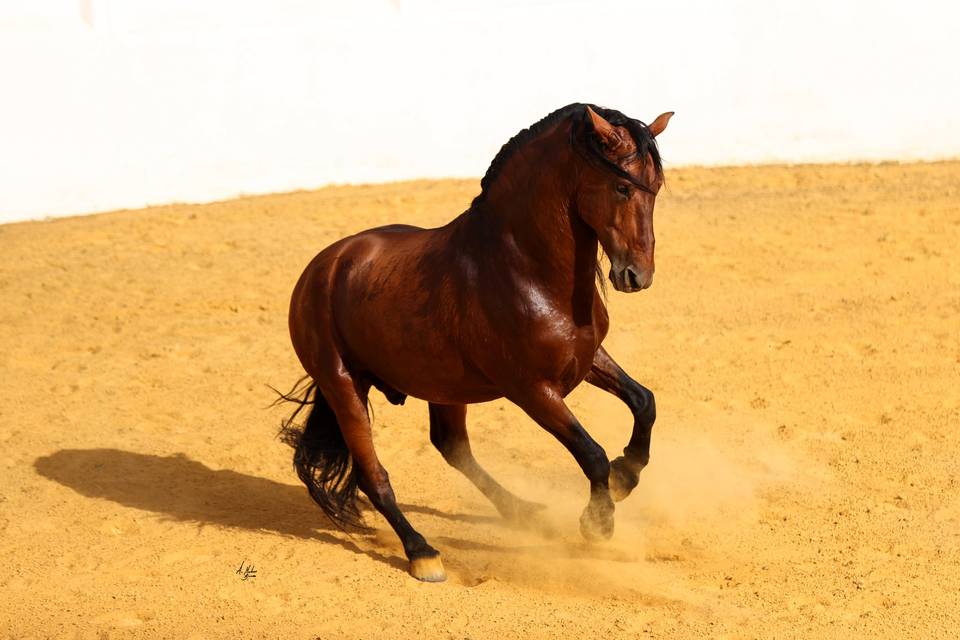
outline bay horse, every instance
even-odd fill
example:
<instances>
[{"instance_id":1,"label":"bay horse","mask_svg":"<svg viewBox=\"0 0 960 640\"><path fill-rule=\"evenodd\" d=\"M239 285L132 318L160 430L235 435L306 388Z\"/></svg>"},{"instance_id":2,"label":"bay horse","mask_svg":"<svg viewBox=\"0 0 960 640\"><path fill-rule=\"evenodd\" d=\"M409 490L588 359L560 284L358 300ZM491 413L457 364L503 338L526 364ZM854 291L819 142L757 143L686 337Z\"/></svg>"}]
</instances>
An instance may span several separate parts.
<instances>
[{"instance_id":1,"label":"bay horse","mask_svg":"<svg viewBox=\"0 0 960 640\"><path fill-rule=\"evenodd\" d=\"M608 330L608 313L596 284L604 285L598 261L598 243L610 260L609 278L617 292L638 292L650 286L654 275L653 210L664 177L656 140L674 113L666 112L647 125L611 109L576 103L559 109L513 137L494 158L469 209L444 226L432 230L397 224L364 231L331 244L309 263L293 290L289 313L292 344L307 374L284 398L299 404L281 433L294 450L294 467L314 500L332 521L342 527L361 525L356 493L362 491L400 537L413 578L436 583L446 578L440 555L403 515L373 444L367 399L372 386L398 405L409 395L429 402L430 438L445 460L471 480L505 518L522 521L543 506L522 500L500 485L478 463L471 451L465 422L467 405L507 397L568 449L590 482L590 497L579 523L584 538L609 539L614 529L614 501L624 499L638 483L638 473L647 465L655 408L653 393L626 374L601 345ZM564 403L565 396L584 380L622 399L635 417L632 435L622 455L611 462ZM308 413L302 428L293 421L304 408Z\"/></svg>"}]
</instances>

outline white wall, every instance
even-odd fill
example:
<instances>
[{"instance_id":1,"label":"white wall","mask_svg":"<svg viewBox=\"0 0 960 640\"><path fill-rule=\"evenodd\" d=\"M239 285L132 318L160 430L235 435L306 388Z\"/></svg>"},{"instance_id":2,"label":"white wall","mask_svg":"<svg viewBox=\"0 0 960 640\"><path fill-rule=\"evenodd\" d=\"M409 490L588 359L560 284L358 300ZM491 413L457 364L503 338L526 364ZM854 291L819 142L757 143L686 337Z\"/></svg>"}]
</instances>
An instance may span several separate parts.
<instances>
[{"instance_id":1,"label":"white wall","mask_svg":"<svg viewBox=\"0 0 960 640\"><path fill-rule=\"evenodd\" d=\"M471 2L412 0L261 0L0 0L0 221L313 187L335 182L365 182L427 176L480 176L503 141L555 108L573 101L596 102L648 121L665 109L678 112L661 143L668 165L693 164L936 158L960 155L960 47L956 33L960 15L956 2L773 0L624 2L593 0L490 0Z\"/></svg>"}]
</instances>

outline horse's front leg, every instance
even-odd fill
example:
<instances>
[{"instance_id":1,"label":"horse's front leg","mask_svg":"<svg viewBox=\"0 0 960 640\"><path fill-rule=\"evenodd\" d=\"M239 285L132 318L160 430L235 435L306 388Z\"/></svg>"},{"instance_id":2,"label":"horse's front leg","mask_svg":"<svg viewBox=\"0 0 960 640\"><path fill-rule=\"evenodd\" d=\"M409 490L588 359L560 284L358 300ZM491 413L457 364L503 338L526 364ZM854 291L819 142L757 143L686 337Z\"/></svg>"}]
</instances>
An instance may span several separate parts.
<instances>
[{"instance_id":1,"label":"horse's front leg","mask_svg":"<svg viewBox=\"0 0 960 640\"><path fill-rule=\"evenodd\" d=\"M586 431L567 407L560 393L548 383L508 396L542 427L552 434L570 451L590 482L591 492L588 504L580 518L581 532L588 540L608 539L612 536L614 528L614 505L608 486L610 463L604 450Z\"/></svg>"},{"instance_id":2,"label":"horse's front leg","mask_svg":"<svg viewBox=\"0 0 960 640\"><path fill-rule=\"evenodd\" d=\"M611 495L616 502L627 497L638 484L640 471L649 463L651 434L656 415L655 400L652 392L632 379L610 356L601 346L595 355L591 370L586 377L586 381L618 397L628 405L634 417L634 423L632 435L623 455L612 461L611 466L609 483Z\"/></svg>"}]
</instances>

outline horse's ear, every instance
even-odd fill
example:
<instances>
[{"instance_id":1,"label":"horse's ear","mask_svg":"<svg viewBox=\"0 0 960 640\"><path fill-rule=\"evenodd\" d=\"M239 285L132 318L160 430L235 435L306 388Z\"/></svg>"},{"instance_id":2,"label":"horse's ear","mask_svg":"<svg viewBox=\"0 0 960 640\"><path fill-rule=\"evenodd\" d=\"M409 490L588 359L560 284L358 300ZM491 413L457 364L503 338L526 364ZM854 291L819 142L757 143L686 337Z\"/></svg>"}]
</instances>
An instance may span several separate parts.
<instances>
[{"instance_id":1,"label":"horse's ear","mask_svg":"<svg viewBox=\"0 0 960 640\"><path fill-rule=\"evenodd\" d=\"M599 115L588 105L586 109L588 118L592 125L593 131L598 137L604 147L608 150L612 151L618 148L623 142L622 138L613 125Z\"/></svg>"},{"instance_id":2,"label":"horse's ear","mask_svg":"<svg viewBox=\"0 0 960 640\"><path fill-rule=\"evenodd\" d=\"M650 132L653 137L657 136L665 130L669 121L674 114L674 112L666 112L658 116L648 127Z\"/></svg>"}]
</instances>

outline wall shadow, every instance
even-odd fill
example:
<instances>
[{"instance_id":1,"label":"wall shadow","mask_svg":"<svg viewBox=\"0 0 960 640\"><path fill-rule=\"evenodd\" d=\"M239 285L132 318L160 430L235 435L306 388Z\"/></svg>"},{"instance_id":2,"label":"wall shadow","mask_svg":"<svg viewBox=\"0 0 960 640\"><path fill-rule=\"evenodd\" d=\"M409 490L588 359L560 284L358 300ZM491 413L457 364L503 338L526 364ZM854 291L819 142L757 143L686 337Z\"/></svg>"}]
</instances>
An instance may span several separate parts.
<instances>
[{"instance_id":1,"label":"wall shadow","mask_svg":"<svg viewBox=\"0 0 960 640\"><path fill-rule=\"evenodd\" d=\"M239 528L317 540L363 554L402 570L407 568L406 559L359 547L354 540L341 538L331 532L340 532L309 498L303 486L286 484L229 470L215 470L182 454L161 456L110 449L65 449L37 459L33 464L38 473L87 497L110 500L125 506L159 514L163 518L177 521ZM468 522L497 522L497 518L464 514L449 514L432 508L401 504L403 510Z\"/></svg>"}]
</instances>

